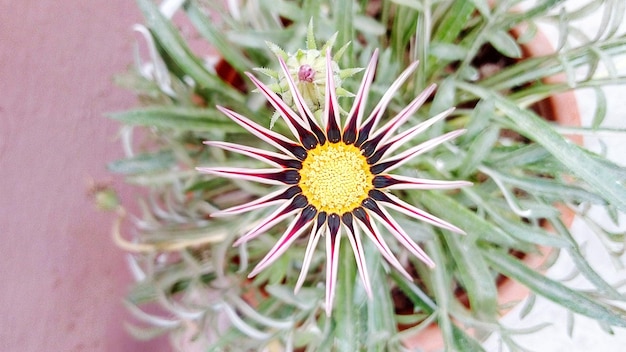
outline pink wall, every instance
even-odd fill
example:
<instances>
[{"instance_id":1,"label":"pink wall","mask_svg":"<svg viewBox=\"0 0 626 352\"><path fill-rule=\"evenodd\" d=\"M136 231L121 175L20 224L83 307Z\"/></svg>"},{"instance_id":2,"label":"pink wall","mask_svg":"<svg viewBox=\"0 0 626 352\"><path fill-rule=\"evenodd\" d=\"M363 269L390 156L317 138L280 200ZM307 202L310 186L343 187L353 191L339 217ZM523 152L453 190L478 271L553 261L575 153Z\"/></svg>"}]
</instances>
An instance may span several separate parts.
<instances>
[{"instance_id":1,"label":"pink wall","mask_svg":"<svg viewBox=\"0 0 626 352\"><path fill-rule=\"evenodd\" d=\"M131 94L111 85L111 75L124 69L131 60L134 35L130 28L140 17L133 0L86 1L22 1L0 0L0 271L0 351L158 351L167 349L152 343L135 342L122 328L129 315L120 304L130 281L123 253L112 244L110 230L113 214L97 212L87 194L89 178L100 181L114 178L105 170L105 163L122 155L119 143L113 140L119 125L102 117L103 112L120 110L133 106L134 100ZM116 186L129 198L129 190L116 182ZM166 346L166 340L160 339L160 346Z\"/></svg>"}]
</instances>

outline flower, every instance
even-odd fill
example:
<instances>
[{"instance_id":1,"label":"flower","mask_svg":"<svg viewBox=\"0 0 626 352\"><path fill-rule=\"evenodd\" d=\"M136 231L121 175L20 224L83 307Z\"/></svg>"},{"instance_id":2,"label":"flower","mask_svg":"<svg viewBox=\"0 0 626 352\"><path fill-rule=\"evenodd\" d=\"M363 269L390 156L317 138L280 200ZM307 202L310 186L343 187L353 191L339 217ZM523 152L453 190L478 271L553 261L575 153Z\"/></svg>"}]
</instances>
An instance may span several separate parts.
<instances>
[{"instance_id":1,"label":"flower","mask_svg":"<svg viewBox=\"0 0 626 352\"><path fill-rule=\"evenodd\" d=\"M415 157L463 134L465 130L456 130L411 147L397 154L391 154L429 127L450 114L454 109L449 109L415 126L393 135L434 91L435 85L430 86L394 117L381 127L376 128L386 108L396 91L417 67L417 63L412 64L399 76L367 118L363 121L364 109L377 62L378 50L373 54L344 125L340 127L339 107L332 73L329 49L326 58L326 78L323 122L318 123L299 92L284 60L277 56L288 83L298 113L294 112L278 95L252 75L246 73L258 89L281 115L297 141L276 133L229 109L219 106L218 109L242 127L283 153L278 153L226 142L206 141L207 145L242 154L265 162L273 168L255 169L224 167L198 167L199 171L218 176L283 186L278 190L248 203L217 212L212 216L228 216L278 204L277 209L237 240L235 246L252 240L285 219L295 216L279 240L250 273L251 278L276 261L301 234L310 228L308 242L300 275L295 287L296 291L301 287L320 237L325 234L326 256L326 314L331 315L338 265L338 256L343 228L355 255L358 272L366 292L371 298L371 289L361 237L361 231L372 241L387 261L407 279L412 278L391 251L376 224L380 223L410 252L432 268L434 263L389 214L388 208L450 231L463 234L461 229L405 202L392 194L389 190L408 189L445 189L471 185L464 181L443 181L413 178L389 173Z\"/></svg>"}]
</instances>

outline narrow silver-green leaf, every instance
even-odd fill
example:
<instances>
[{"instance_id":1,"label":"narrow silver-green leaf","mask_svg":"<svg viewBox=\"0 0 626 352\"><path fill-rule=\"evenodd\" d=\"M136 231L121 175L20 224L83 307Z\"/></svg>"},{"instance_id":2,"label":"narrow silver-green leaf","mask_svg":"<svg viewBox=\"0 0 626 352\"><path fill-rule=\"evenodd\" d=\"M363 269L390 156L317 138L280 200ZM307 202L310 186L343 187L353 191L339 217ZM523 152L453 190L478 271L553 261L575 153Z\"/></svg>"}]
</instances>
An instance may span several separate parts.
<instances>
[{"instance_id":1,"label":"narrow silver-green leaf","mask_svg":"<svg viewBox=\"0 0 626 352\"><path fill-rule=\"evenodd\" d=\"M562 237L570 241L573 244L567 248L568 253L573 260L576 266L581 273L600 290L610 298L616 300L626 301L626 296L623 295L601 277L591 266L588 260L584 257L569 230L560 219L552 219L550 222L556 231L561 234Z\"/></svg>"},{"instance_id":2,"label":"narrow silver-green leaf","mask_svg":"<svg viewBox=\"0 0 626 352\"><path fill-rule=\"evenodd\" d=\"M207 131L238 132L243 130L220 112L215 109L206 109L178 107L173 106L171 107L150 107L109 114L108 116L115 119L130 125L139 125L166 128L170 128L183 131Z\"/></svg>"},{"instance_id":3,"label":"narrow silver-green leaf","mask_svg":"<svg viewBox=\"0 0 626 352\"><path fill-rule=\"evenodd\" d=\"M466 57L467 53L467 49L455 44L449 43L445 43L431 42L429 49L429 54L439 59L447 60L451 61L460 60Z\"/></svg>"},{"instance_id":4,"label":"narrow silver-green leaf","mask_svg":"<svg viewBox=\"0 0 626 352\"><path fill-rule=\"evenodd\" d=\"M497 290L491 272L476 247L475 243L468 238L454 234L443 236L446 242L454 260L458 271L458 277L465 288L473 311L484 321L495 321L497 318Z\"/></svg>"},{"instance_id":5,"label":"narrow silver-green leaf","mask_svg":"<svg viewBox=\"0 0 626 352\"><path fill-rule=\"evenodd\" d=\"M518 218L511 220L503 215L500 207L494 206L486 201L487 197L482 195L479 190L471 189L463 190L480 208L485 210L491 217L494 223L496 224L504 231L512 237L524 242L553 247L567 247L570 243L561 237L549 233L541 228L533 227L526 225Z\"/></svg>"},{"instance_id":6,"label":"narrow silver-green leaf","mask_svg":"<svg viewBox=\"0 0 626 352\"><path fill-rule=\"evenodd\" d=\"M520 47L513 37L505 31L501 30L498 30L493 32L489 32L488 37L489 42L502 54L508 57L515 58L519 58L523 55Z\"/></svg>"},{"instance_id":7,"label":"narrow silver-green leaf","mask_svg":"<svg viewBox=\"0 0 626 352\"><path fill-rule=\"evenodd\" d=\"M503 182L524 190L530 193L539 195L548 199L578 201L587 201L594 204L604 205L606 202L603 198L580 187L549 179L536 177L514 175L496 170L492 168L484 169L489 170L489 174Z\"/></svg>"},{"instance_id":8,"label":"narrow silver-green leaf","mask_svg":"<svg viewBox=\"0 0 626 352\"><path fill-rule=\"evenodd\" d=\"M492 91L473 85L458 83L459 87L478 96L483 99L490 99L494 101L497 108L501 110L507 118L513 122L520 133L540 144L549 151L552 155L577 176L592 186L595 191L605 199L622 211L626 213L626 189L624 176L612 168L607 166L605 162L601 162L582 149L559 134L548 123L532 112L522 109L513 102Z\"/></svg>"},{"instance_id":9,"label":"narrow silver-green leaf","mask_svg":"<svg viewBox=\"0 0 626 352\"><path fill-rule=\"evenodd\" d=\"M137 0L139 6L144 15L146 23L149 28L159 43L163 48L183 71L191 77L201 87L210 89L237 102L243 102L244 98L237 90L230 86L206 69L198 58L191 51L171 22L166 19L161 13L156 5L151 0Z\"/></svg>"},{"instance_id":10,"label":"narrow silver-green leaf","mask_svg":"<svg viewBox=\"0 0 626 352\"><path fill-rule=\"evenodd\" d=\"M581 314L594 319L605 322L613 326L626 327L626 317L613 310L608 306L591 299L579 292L569 288L560 283L541 275L507 253L493 248L483 248L484 257L490 262L492 267L499 272L521 283L537 294L542 296L576 313Z\"/></svg>"},{"instance_id":11,"label":"narrow silver-green leaf","mask_svg":"<svg viewBox=\"0 0 626 352\"><path fill-rule=\"evenodd\" d=\"M198 7L195 1L191 1L186 4L186 10L190 20L195 26L200 34L210 42L224 59L237 70L241 72L248 70L254 66L246 56L245 56L232 45L220 31Z\"/></svg>"},{"instance_id":12,"label":"narrow silver-green leaf","mask_svg":"<svg viewBox=\"0 0 626 352\"><path fill-rule=\"evenodd\" d=\"M459 175L461 178L465 178L471 173L475 171L477 166L488 156L493 147L499 139L500 129L498 126L493 125L488 127L480 134L475 138L467 151L466 155L459 169Z\"/></svg>"},{"instance_id":13,"label":"narrow silver-green leaf","mask_svg":"<svg viewBox=\"0 0 626 352\"><path fill-rule=\"evenodd\" d=\"M160 170L164 170L170 167L175 161L173 153L170 151L162 151L157 153L147 154L140 154L131 158L121 159L112 162L107 165L108 170L116 173L125 174L134 174L158 171Z\"/></svg>"},{"instance_id":14,"label":"narrow silver-green leaf","mask_svg":"<svg viewBox=\"0 0 626 352\"><path fill-rule=\"evenodd\" d=\"M424 10L422 2L417 0L391 0L391 2L396 3L396 4L408 7L418 11L422 11Z\"/></svg>"},{"instance_id":15,"label":"narrow silver-green leaf","mask_svg":"<svg viewBox=\"0 0 626 352\"><path fill-rule=\"evenodd\" d=\"M601 88L593 88L596 96L596 105L594 115L590 126L594 129L596 129L601 126L606 116L607 112L607 101L604 92Z\"/></svg>"},{"instance_id":16,"label":"narrow silver-green leaf","mask_svg":"<svg viewBox=\"0 0 626 352\"><path fill-rule=\"evenodd\" d=\"M420 191L418 192L411 192L412 198L425 206L429 211L464 230L470 238L474 238L488 241L509 247L515 245L519 243L498 227L477 215L477 214L469 210L466 206L459 203L453 199L439 192L429 191Z\"/></svg>"}]
</instances>

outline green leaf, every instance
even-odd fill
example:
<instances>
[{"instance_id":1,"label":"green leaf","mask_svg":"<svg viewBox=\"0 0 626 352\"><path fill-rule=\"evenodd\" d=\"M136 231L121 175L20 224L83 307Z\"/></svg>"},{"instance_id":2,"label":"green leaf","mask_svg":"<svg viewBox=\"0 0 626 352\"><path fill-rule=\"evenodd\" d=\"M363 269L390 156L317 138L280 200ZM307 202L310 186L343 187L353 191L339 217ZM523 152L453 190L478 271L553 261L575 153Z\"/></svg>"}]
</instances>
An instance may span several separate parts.
<instances>
[{"instance_id":1,"label":"green leaf","mask_svg":"<svg viewBox=\"0 0 626 352\"><path fill-rule=\"evenodd\" d=\"M515 58L522 58L522 52L520 47L513 37L505 31L501 30L496 30L498 31L489 32L487 37L489 42L502 54L508 57Z\"/></svg>"},{"instance_id":2,"label":"green leaf","mask_svg":"<svg viewBox=\"0 0 626 352\"><path fill-rule=\"evenodd\" d=\"M495 224L512 237L524 242L553 247L565 247L569 246L569 242L540 228L527 225L518 217L511 219L507 218L503 213L502 209L506 209L490 202L487 202L488 196L480 193L480 189L474 188L472 189L465 189L464 192L470 199L474 200L476 204L480 209L484 209L490 216ZM534 216L537 217L542 215L540 210L530 208Z\"/></svg>"},{"instance_id":3,"label":"green leaf","mask_svg":"<svg viewBox=\"0 0 626 352\"><path fill-rule=\"evenodd\" d=\"M435 30L432 37L432 42L447 43L452 43L457 40L461 32L467 24L475 9L473 1L461 0L456 0L450 5L443 18Z\"/></svg>"},{"instance_id":4,"label":"green leaf","mask_svg":"<svg viewBox=\"0 0 626 352\"><path fill-rule=\"evenodd\" d=\"M496 321L498 312L497 293L496 285L489 268L478 251L475 243L468 238L453 234L451 235L443 236L446 242L454 260L458 271L458 277L466 289L473 312L484 321Z\"/></svg>"},{"instance_id":5,"label":"green leaf","mask_svg":"<svg viewBox=\"0 0 626 352\"><path fill-rule=\"evenodd\" d=\"M429 115L433 116L444 111L455 105L456 88L454 79L452 77L448 77L441 82L438 87L429 111Z\"/></svg>"},{"instance_id":6,"label":"green leaf","mask_svg":"<svg viewBox=\"0 0 626 352\"><path fill-rule=\"evenodd\" d=\"M596 129L601 126L606 116L607 112L607 101L604 92L601 88L593 88L596 96L596 106L593 118L590 126L594 129Z\"/></svg>"},{"instance_id":7,"label":"green leaf","mask_svg":"<svg viewBox=\"0 0 626 352\"><path fill-rule=\"evenodd\" d=\"M125 174L131 174L148 173L150 172L164 170L170 167L175 161L174 154L170 151L160 151L160 152L148 154L140 154L130 158L122 159L112 162L107 165L108 170L116 173Z\"/></svg>"},{"instance_id":8,"label":"green leaf","mask_svg":"<svg viewBox=\"0 0 626 352\"><path fill-rule=\"evenodd\" d=\"M473 3L476 8L480 13L483 17L489 17L491 13L490 5L489 4L490 2L486 0L468 0Z\"/></svg>"},{"instance_id":9,"label":"green leaf","mask_svg":"<svg viewBox=\"0 0 626 352\"><path fill-rule=\"evenodd\" d=\"M391 2L403 6L405 6L418 11L423 11L423 5L421 1L415 0L391 0Z\"/></svg>"},{"instance_id":10,"label":"green leaf","mask_svg":"<svg viewBox=\"0 0 626 352\"><path fill-rule=\"evenodd\" d=\"M438 305L437 313L438 323L447 351L453 347L454 343L453 324L450 318L450 303L452 300L452 292L450 288L452 284L449 270L446 261L446 257L442 242L438 236L435 236L432 241L426 242L426 248L428 253L437 266L431 269L432 273L429 278L431 281L430 283Z\"/></svg>"},{"instance_id":11,"label":"green leaf","mask_svg":"<svg viewBox=\"0 0 626 352\"><path fill-rule=\"evenodd\" d=\"M137 0L139 6L145 18L146 24L149 28L157 41L177 65L188 75L202 88L206 88L240 103L244 101L242 94L206 69L201 61L193 54L176 29L170 21L162 15L157 6L151 0Z\"/></svg>"},{"instance_id":12,"label":"green leaf","mask_svg":"<svg viewBox=\"0 0 626 352\"><path fill-rule=\"evenodd\" d=\"M424 205L429 211L464 230L470 238L479 239L509 247L520 244L498 227L477 215L477 214L469 210L466 206L447 196L439 192L429 191L410 192L413 199Z\"/></svg>"},{"instance_id":13,"label":"green leaf","mask_svg":"<svg viewBox=\"0 0 626 352\"><path fill-rule=\"evenodd\" d=\"M460 328L454 325L452 331L453 329L454 344L456 351L471 352L483 352L485 351L479 342L473 338L469 336Z\"/></svg>"},{"instance_id":14,"label":"green leaf","mask_svg":"<svg viewBox=\"0 0 626 352\"><path fill-rule=\"evenodd\" d=\"M525 176L518 176L486 168L491 176L511 185L515 186L528 192L548 199L574 201L586 201L594 204L605 205L606 201L601 197L582 188L572 185L550 179L537 177Z\"/></svg>"},{"instance_id":15,"label":"green leaf","mask_svg":"<svg viewBox=\"0 0 626 352\"><path fill-rule=\"evenodd\" d=\"M503 274L521 283L537 294L542 296L566 308L571 311L609 324L615 326L626 327L626 316L620 314L613 310L608 306L600 303L596 300L592 300L579 292L571 289L534 271L521 262L505 252L491 248L485 248L483 251L485 257L494 269Z\"/></svg>"},{"instance_id":16,"label":"green leaf","mask_svg":"<svg viewBox=\"0 0 626 352\"><path fill-rule=\"evenodd\" d=\"M120 121L130 125L140 125L164 128L170 128L183 131L208 131L239 132L243 130L220 112L215 109L203 108L205 109L168 106L164 107L151 107L108 114L109 117Z\"/></svg>"},{"instance_id":17,"label":"green leaf","mask_svg":"<svg viewBox=\"0 0 626 352\"><path fill-rule=\"evenodd\" d=\"M241 72L248 70L254 66L247 57L243 55L243 53L235 49L234 45L226 40L226 38L223 34L198 7L195 1L188 1L185 6L187 14L201 36L207 39L210 43L224 59L238 71Z\"/></svg>"},{"instance_id":18,"label":"green leaf","mask_svg":"<svg viewBox=\"0 0 626 352\"><path fill-rule=\"evenodd\" d=\"M626 297L620 293L600 276L591 266L588 260L583 256L578 245L569 230L561 220L562 219L552 219L550 222L556 231L561 234L562 237L570 241L571 245L567 248L568 253L573 260L576 266L581 273L600 290L611 299L625 301Z\"/></svg>"},{"instance_id":19,"label":"green leaf","mask_svg":"<svg viewBox=\"0 0 626 352\"><path fill-rule=\"evenodd\" d=\"M483 132L474 138L473 143L470 145L465 157L459 169L459 178L466 178L471 173L475 171L478 166L489 154L493 147L498 141L500 132L500 128L494 125L492 125L483 130Z\"/></svg>"},{"instance_id":20,"label":"green leaf","mask_svg":"<svg viewBox=\"0 0 626 352\"><path fill-rule=\"evenodd\" d=\"M333 7L334 24L338 33L336 43L340 48L347 44L353 42L355 33L354 32L354 25L353 20L354 16L353 5L353 0L338 0L331 3ZM355 59L353 54L352 56L353 47L351 44L347 49L346 55L342 56L342 64L346 67L354 67L356 62L350 62Z\"/></svg>"},{"instance_id":21,"label":"green leaf","mask_svg":"<svg viewBox=\"0 0 626 352\"><path fill-rule=\"evenodd\" d=\"M475 7L472 1L462 0L456 0L446 9L442 18L434 29L430 42L442 44L455 44L459 38L461 33L466 27L468 22L475 10ZM426 77L432 77L449 65L449 61L439 59L433 56L429 56L427 62L424 66Z\"/></svg>"},{"instance_id":22,"label":"green leaf","mask_svg":"<svg viewBox=\"0 0 626 352\"><path fill-rule=\"evenodd\" d=\"M461 46L450 43L444 43L432 42L429 47L430 51L429 53L436 58L451 61L461 60L467 56L467 50Z\"/></svg>"},{"instance_id":23,"label":"green leaf","mask_svg":"<svg viewBox=\"0 0 626 352\"><path fill-rule=\"evenodd\" d=\"M478 96L483 99L489 99L494 101L497 106L511 122L515 124L517 131L541 145L566 167L581 179L588 183L601 196L622 211L626 213L626 188L624 184L624 176L616 169L608 166L608 161L600 161L581 148L557 133L551 125L532 112L522 109L513 102L494 92L475 85L458 82L458 87Z\"/></svg>"},{"instance_id":24,"label":"green leaf","mask_svg":"<svg viewBox=\"0 0 626 352\"><path fill-rule=\"evenodd\" d=\"M354 27L358 30L368 34L379 36L380 35L384 35L386 31L386 27L371 17L358 15L354 17Z\"/></svg>"}]
</instances>

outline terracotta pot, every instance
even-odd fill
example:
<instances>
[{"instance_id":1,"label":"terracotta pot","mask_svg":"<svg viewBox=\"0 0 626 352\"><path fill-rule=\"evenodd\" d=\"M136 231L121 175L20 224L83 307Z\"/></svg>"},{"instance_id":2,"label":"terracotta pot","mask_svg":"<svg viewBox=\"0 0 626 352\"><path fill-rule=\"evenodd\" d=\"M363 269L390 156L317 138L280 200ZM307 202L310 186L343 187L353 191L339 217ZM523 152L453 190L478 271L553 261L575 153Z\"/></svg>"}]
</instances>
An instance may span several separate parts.
<instances>
[{"instance_id":1,"label":"terracotta pot","mask_svg":"<svg viewBox=\"0 0 626 352\"><path fill-rule=\"evenodd\" d=\"M581 126L581 120L574 92L570 91L553 95L549 98L536 104L535 109L538 114L547 120L566 126ZM441 332L436 324L432 324L418 334L409 337L404 340L405 346L411 349L416 348L425 351L434 351L441 350L444 346ZM523 301L529 294L529 289L513 280L505 277L498 284L498 305L503 305L507 303ZM524 57L544 56L554 53L552 45L544 34L538 31L532 41L522 46ZM523 260L528 267L538 269L545 261L552 248L540 247L538 254L525 254ZM574 219L575 214L569 209L561 208L562 218L565 225L570 227ZM566 80L564 73L543 79L545 83L560 83ZM519 37L526 29L525 25L513 28L512 33L515 37ZM583 138L579 135L567 137L578 145L583 145ZM512 307L501 311L502 315L506 314Z\"/></svg>"},{"instance_id":2,"label":"terracotta pot","mask_svg":"<svg viewBox=\"0 0 626 352\"><path fill-rule=\"evenodd\" d=\"M581 120L574 92L566 92L553 95L549 98L532 106L538 114L547 120L555 122L564 126L581 126ZM434 351L441 350L444 346L441 332L436 324L432 324L418 334L406 338L403 342L410 349L417 348L424 351ZM506 277L501 277L498 283L498 304L503 306L507 303L524 300L529 294L528 288ZM530 42L522 46L524 57L534 57L554 54L554 48L542 32L538 32ZM245 92L245 84L242 78L229 63L222 59L216 65L216 72L224 81L241 91ZM535 268L541 268L552 248L540 247L537 254L523 254L523 260L528 267ZM566 226L570 227L574 219L574 213L568 209L561 208L562 219ZM564 73L543 79L545 83L560 83L566 80ZM525 26L518 26L511 31L514 37L518 37L527 30ZM583 139L581 135L568 136L575 144L583 145ZM459 297L459 301L467 303L467 297ZM506 314L512 307L501 311L502 315Z\"/></svg>"}]
</instances>

